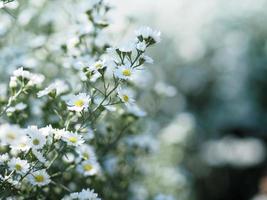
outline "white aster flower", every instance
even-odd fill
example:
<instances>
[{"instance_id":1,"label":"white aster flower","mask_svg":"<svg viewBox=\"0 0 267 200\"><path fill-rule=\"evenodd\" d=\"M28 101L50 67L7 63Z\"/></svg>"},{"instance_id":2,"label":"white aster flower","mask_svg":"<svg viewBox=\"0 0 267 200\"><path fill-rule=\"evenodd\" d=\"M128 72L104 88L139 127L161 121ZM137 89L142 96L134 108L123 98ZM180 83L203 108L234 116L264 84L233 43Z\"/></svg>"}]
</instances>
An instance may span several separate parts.
<instances>
[{"instance_id":1,"label":"white aster flower","mask_svg":"<svg viewBox=\"0 0 267 200\"><path fill-rule=\"evenodd\" d=\"M17 144L17 143L22 134L23 136L23 130L16 125L4 124L2 125L0 125L0 140L2 145L10 145Z\"/></svg>"},{"instance_id":2,"label":"white aster flower","mask_svg":"<svg viewBox=\"0 0 267 200\"><path fill-rule=\"evenodd\" d=\"M98 198L98 194L93 191L95 190L86 189L84 189L80 192L71 193L70 196L71 199L86 200L100 200L102 199Z\"/></svg>"},{"instance_id":3,"label":"white aster flower","mask_svg":"<svg viewBox=\"0 0 267 200\"><path fill-rule=\"evenodd\" d=\"M142 27L137 30L136 31L135 33L137 37L141 37L139 36L143 37L141 38L146 40L151 39L152 41L150 42L155 43L159 43L161 39L160 40L161 34L159 31L155 31L153 30L149 27Z\"/></svg>"},{"instance_id":4,"label":"white aster flower","mask_svg":"<svg viewBox=\"0 0 267 200\"><path fill-rule=\"evenodd\" d=\"M82 160L96 160L96 155L94 150L93 147L89 146L91 145L86 144L82 144L82 145L77 147L76 149L76 153L77 152L79 156L77 160L78 162Z\"/></svg>"},{"instance_id":5,"label":"white aster flower","mask_svg":"<svg viewBox=\"0 0 267 200\"><path fill-rule=\"evenodd\" d=\"M131 80L133 76L134 72L135 74L135 69L131 67L128 65L121 65L123 66L118 66L116 70L115 68L114 75L117 77L121 79L128 80L128 79Z\"/></svg>"},{"instance_id":6,"label":"white aster flower","mask_svg":"<svg viewBox=\"0 0 267 200\"><path fill-rule=\"evenodd\" d=\"M38 170L40 171L36 171L31 174L30 173L27 177L29 182L33 185L42 186L47 185L49 184L51 180L50 181L50 177L47 173L46 170Z\"/></svg>"},{"instance_id":7,"label":"white aster flower","mask_svg":"<svg viewBox=\"0 0 267 200\"><path fill-rule=\"evenodd\" d=\"M127 88L120 88L122 87L118 88L117 92L118 94L118 96L121 100L123 102L127 105L133 104L135 101L134 97L134 93L131 89Z\"/></svg>"},{"instance_id":8,"label":"white aster flower","mask_svg":"<svg viewBox=\"0 0 267 200\"><path fill-rule=\"evenodd\" d=\"M31 147L30 144L30 140L28 136L26 136L26 133L25 135L21 135L19 139L16 143L11 145L11 148L14 150L22 151L24 152L28 151Z\"/></svg>"},{"instance_id":9,"label":"white aster flower","mask_svg":"<svg viewBox=\"0 0 267 200\"><path fill-rule=\"evenodd\" d=\"M46 143L46 137L41 133L36 126L32 126L27 129L29 137L30 137L30 144L33 149L41 149Z\"/></svg>"},{"instance_id":10,"label":"white aster flower","mask_svg":"<svg viewBox=\"0 0 267 200\"><path fill-rule=\"evenodd\" d=\"M89 97L86 93L80 93L77 95L72 96L68 102L68 109L72 111L81 112L82 110L86 110L89 106L90 99L90 95Z\"/></svg>"},{"instance_id":11,"label":"white aster flower","mask_svg":"<svg viewBox=\"0 0 267 200\"><path fill-rule=\"evenodd\" d=\"M44 75L40 74L35 74L23 69L23 67L17 69L13 72L13 76L18 78L20 77L28 80L28 83L26 83L30 86L36 85L40 85L44 80L45 79Z\"/></svg>"},{"instance_id":12,"label":"white aster flower","mask_svg":"<svg viewBox=\"0 0 267 200\"><path fill-rule=\"evenodd\" d=\"M67 142L68 145L74 146L78 146L84 143L84 140L81 135L80 135L76 133L68 132L64 132L66 133L62 135L62 140L66 142Z\"/></svg>"},{"instance_id":13,"label":"white aster flower","mask_svg":"<svg viewBox=\"0 0 267 200\"><path fill-rule=\"evenodd\" d=\"M98 173L100 168L98 163L95 160L91 159L92 160L87 160L82 162L82 163L77 166L77 171L83 175L86 176L92 176Z\"/></svg>"},{"instance_id":14,"label":"white aster flower","mask_svg":"<svg viewBox=\"0 0 267 200\"><path fill-rule=\"evenodd\" d=\"M52 136L55 130L53 129L51 125L49 125L47 126L39 129L39 130L42 134L43 135L46 137L48 136Z\"/></svg>"},{"instance_id":15,"label":"white aster flower","mask_svg":"<svg viewBox=\"0 0 267 200\"><path fill-rule=\"evenodd\" d=\"M8 163L8 165L10 169L11 170L13 171L14 170L18 173L22 174L26 174L28 171L30 166L28 162L26 161L28 160L22 160L19 158L12 158Z\"/></svg>"},{"instance_id":16,"label":"white aster flower","mask_svg":"<svg viewBox=\"0 0 267 200\"><path fill-rule=\"evenodd\" d=\"M105 61L104 60L100 60L96 62L89 67L91 69L89 70L96 71L105 67Z\"/></svg>"},{"instance_id":17,"label":"white aster flower","mask_svg":"<svg viewBox=\"0 0 267 200\"><path fill-rule=\"evenodd\" d=\"M14 76L17 77L22 77L23 78L30 79L31 73L28 71L23 69L23 67L16 69L13 73Z\"/></svg>"},{"instance_id":18,"label":"white aster flower","mask_svg":"<svg viewBox=\"0 0 267 200\"><path fill-rule=\"evenodd\" d=\"M37 94L38 97L41 97L49 94L53 92L57 93L56 94L56 95L60 95L66 93L69 89L69 87L64 81L60 80L55 80L55 81L43 90L39 91Z\"/></svg>"},{"instance_id":19,"label":"white aster flower","mask_svg":"<svg viewBox=\"0 0 267 200\"><path fill-rule=\"evenodd\" d=\"M0 165L1 165L8 161L9 160L9 156L6 152L5 154L1 154L0 157Z\"/></svg>"}]
</instances>

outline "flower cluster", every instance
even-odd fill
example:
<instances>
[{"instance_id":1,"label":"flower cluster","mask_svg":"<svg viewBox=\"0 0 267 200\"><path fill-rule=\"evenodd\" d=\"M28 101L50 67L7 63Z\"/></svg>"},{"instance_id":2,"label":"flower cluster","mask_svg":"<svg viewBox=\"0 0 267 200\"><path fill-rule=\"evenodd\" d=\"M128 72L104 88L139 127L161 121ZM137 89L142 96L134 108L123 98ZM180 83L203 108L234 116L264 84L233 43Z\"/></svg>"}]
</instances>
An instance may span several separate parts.
<instances>
[{"instance_id":1,"label":"flower cluster","mask_svg":"<svg viewBox=\"0 0 267 200\"><path fill-rule=\"evenodd\" d=\"M44 36L37 37L30 33L36 39L23 49L32 57L26 62L22 62L23 59L12 63L7 62L14 70L10 73L10 79L8 83L3 83L4 93L0 95L0 198L46 199L46 197L58 199L77 199L100 200L100 197L114 199L118 198L118 193L111 194L108 188L113 184L115 179L119 180L114 187L119 193L124 186L118 177L126 176L136 170L132 162L127 165L123 166L124 158L137 152L134 146L124 149L128 141L120 143L124 134L134 135L138 133L138 126L131 126L147 113L138 106L138 99L139 95L136 83L136 77L141 76L146 69L145 65L154 62L146 53L146 49L160 41L160 33L147 27L138 29L130 42L125 45L119 45L111 44L105 37L105 28L109 26L109 19L107 15L111 7L106 1L98 0L92 0L70 5L79 10L79 15L68 14L76 17L68 32L51 28L51 32ZM17 9L19 26L33 26L33 32L36 31L35 23L47 30L50 23L47 13L48 7L43 10L41 2L29 3L22 4L21 9ZM116 157L116 165L123 170L114 170L109 161ZM32 11L27 14L21 13L28 5ZM64 41L58 38L63 36L67 36ZM26 55L20 52L17 57ZM10 27L10 32L16 31Z\"/></svg>"}]
</instances>

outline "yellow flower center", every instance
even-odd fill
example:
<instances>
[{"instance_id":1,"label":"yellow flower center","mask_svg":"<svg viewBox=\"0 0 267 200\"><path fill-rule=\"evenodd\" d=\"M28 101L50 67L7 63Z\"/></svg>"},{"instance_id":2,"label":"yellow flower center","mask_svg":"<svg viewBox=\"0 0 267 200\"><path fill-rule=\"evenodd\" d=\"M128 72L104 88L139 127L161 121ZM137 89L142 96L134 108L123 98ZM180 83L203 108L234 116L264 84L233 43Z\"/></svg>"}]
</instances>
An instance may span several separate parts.
<instances>
[{"instance_id":1,"label":"yellow flower center","mask_svg":"<svg viewBox=\"0 0 267 200\"><path fill-rule=\"evenodd\" d=\"M75 143L79 140L75 137L70 137L68 140L72 143Z\"/></svg>"},{"instance_id":2,"label":"yellow flower center","mask_svg":"<svg viewBox=\"0 0 267 200\"><path fill-rule=\"evenodd\" d=\"M25 143L21 143L18 145L22 148L26 147L28 145Z\"/></svg>"},{"instance_id":3,"label":"yellow flower center","mask_svg":"<svg viewBox=\"0 0 267 200\"><path fill-rule=\"evenodd\" d=\"M88 153L83 153L83 158L87 160L88 158L89 160L89 156L90 157Z\"/></svg>"},{"instance_id":4,"label":"yellow flower center","mask_svg":"<svg viewBox=\"0 0 267 200\"><path fill-rule=\"evenodd\" d=\"M83 167L84 171L91 171L93 168L94 167L90 164L85 164Z\"/></svg>"},{"instance_id":5,"label":"yellow flower center","mask_svg":"<svg viewBox=\"0 0 267 200\"><path fill-rule=\"evenodd\" d=\"M39 183L44 181L44 176L42 175L38 175L36 176L35 177L35 181Z\"/></svg>"},{"instance_id":6,"label":"yellow flower center","mask_svg":"<svg viewBox=\"0 0 267 200\"><path fill-rule=\"evenodd\" d=\"M102 63L95 63L95 68L98 69L102 68L103 64L102 66Z\"/></svg>"},{"instance_id":7,"label":"yellow flower center","mask_svg":"<svg viewBox=\"0 0 267 200\"><path fill-rule=\"evenodd\" d=\"M16 170L19 171L23 168L22 167L20 164L16 164L15 167Z\"/></svg>"},{"instance_id":8,"label":"yellow flower center","mask_svg":"<svg viewBox=\"0 0 267 200\"><path fill-rule=\"evenodd\" d=\"M34 145L39 145L40 143L41 142L37 139L34 139L33 142Z\"/></svg>"},{"instance_id":9,"label":"yellow flower center","mask_svg":"<svg viewBox=\"0 0 267 200\"><path fill-rule=\"evenodd\" d=\"M123 73L124 76L131 76L131 70L129 69L124 69L122 73Z\"/></svg>"},{"instance_id":10,"label":"yellow flower center","mask_svg":"<svg viewBox=\"0 0 267 200\"><path fill-rule=\"evenodd\" d=\"M123 100L124 102L128 102L129 100L129 96L127 95L123 95Z\"/></svg>"},{"instance_id":11,"label":"yellow flower center","mask_svg":"<svg viewBox=\"0 0 267 200\"><path fill-rule=\"evenodd\" d=\"M80 100L75 101L74 105L78 107L80 107L84 106L84 101L80 99Z\"/></svg>"},{"instance_id":12,"label":"yellow flower center","mask_svg":"<svg viewBox=\"0 0 267 200\"><path fill-rule=\"evenodd\" d=\"M11 140L15 140L16 138L16 134L12 132L8 132L7 134L7 138Z\"/></svg>"}]
</instances>

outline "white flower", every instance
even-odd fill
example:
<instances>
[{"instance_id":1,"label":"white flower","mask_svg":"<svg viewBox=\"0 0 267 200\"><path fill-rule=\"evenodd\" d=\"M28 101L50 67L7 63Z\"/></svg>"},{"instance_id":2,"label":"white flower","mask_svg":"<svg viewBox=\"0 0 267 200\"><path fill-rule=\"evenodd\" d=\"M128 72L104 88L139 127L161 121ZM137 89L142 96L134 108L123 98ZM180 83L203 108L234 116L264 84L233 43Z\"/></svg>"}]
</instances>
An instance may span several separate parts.
<instances>
[{"instance_id":1,"label":"white flower","mask_svg":"<svg viewBox=\"0 0 267 200\"><path fill-rule=\"evenodd\" d=\"M69 89L69 87L64 81L60 80L56 80L47 87L43 90L38 92L37 95L39 97L41 97L49 94L54 91L56 92L56 95L60 95L66 93Z\"/></svg>"},{"instance_id":2,"label":"white flower","mask_svg":"<svg viewBox=\"0 0 267 200\"><path fill-rule=\"evenodd\" d=\"M88 68L88 70L84 72L83 70L80 74L80 76L82 81L85 81L89 79L91 82L96 82L96 80L98 80L101 76L100 72L97 70L93 70L95 69Z\"/></svg>"},{"instance_id":3,"label":"white flower","mask_svg":"<svg viewBox=\"0 0 267 200\"><path fill-rule=\"evenodd\" d=\"M80 93L77 95L72 96L68 102L68 109L72 111L81 112L82 110L86 110L89 106L90 96L86 95L88 94L82 93Z\"/></svg>"},{"instance_id":4,"label":"white flower","mask_svg":"<svg viewBox=\"0 0 267 200\"><path fill-rule=\"evenodd\" d=\"M30 173L27 177L29 182L33 185L42 186L47 185L49 184L51 180L50 181L50 177L45 170L38 170L40 171L36 171L31 174Z\"/></svg>"},{"instance_id":5,"label":"white flower","mask_svg":"<svg viewBox=\"0 0 267 200\"><path fill-rule=\"evenodd\" d=\"M144 52L146 50L146 46L147 47L145 42L143 40L142 42L138 42L136 45L136 49L138 49L140 51Z\"/></svg>"},{"instance_id":6,"label":"white flower","mask_svg":"<svg viewBox=\"0 0 267 200\"><path fill-rule=\"evenodd\" d=\"M77 192L73 193L70 194L70 199L86 200L100 200L102 199L98 198L98 194L94 192L94 190L87 189L83 189L81 192Z\"/></svg>"},{"instance_id":7,"label":"white flower","mask_svg":"<svg viewBox=\"0 0 267 200\"><path fill-rule=\"evenodd\" d=\"M28 71L23 69L23 67L16 69L13 73L14 76L16 77L20 77L30 79L31 73Z\"/></svg>"},{"instance_id":8,"label":"white flower","mask_svg":"<svg viewBox=\"0 0 267 200\"><path fill-rule=\"evenodd\" d=\"M26 174L28 171L30 166L28 162L26 161L28 160L22 160L19 158L12 158L8 163L8 165L10 169L11 170L13 171L14 170L18 173L22 174Z\"/></svg>"},{"instance_id":9,"label":"white flower","mask_svg":"<svg viewBox=\"0 0 267 200\"><path fill-rule=\"evenodd\" d=\"M30 86L39 85L43 82L45 78L44 75L40 74L35 74L31 73L28 84Z\"/></svg>"},{"instance_id":10,"label":"white flower","mask_svg":"<svg viewBox=\"0 0 267 200\"><path fill-rule=\"evenodd\" d=\"M52 136L55 130L53 129L51 125L49 125L47 126L39 129L39 130L42 134L43 135L46 137L48 136Z\"/></svg>"},{"instance_id":11,"label":"white flower","mask_svg":"<svg viewBox=\"0 0 267 200\"><path fill-rule=\"evenodd\" d=\"M155 31L153 30L149 27L142 27L138 29L138 31L137 29L135 33L137 37L141 37L140 36L144 39L149 39L151 38L153 43L159 43L161 39L160 40L161 34L159 31Z\"/></svg>"},{"instance_id":12,"label":"white flower","mask_svg":"<svg viewBox=\"0 0 267 200\"><path fill-rule=\"evenodd\" d=\"M122 87L118 88L117 93L118 91L118 96L121 100L123 102L127 105L131 104L135 102L134 95L133 91L131 89L127 88L120 88Z\"/></svg>"},{"instance_id":13,"label":"white flower","mask_svg":"<svg viewBox=\"0 0 267 200\"><path fill-rule=\"evenodd\" d=\"M100 168L98 163L95 160L91 159L89 160L83 161L82 163L77 166L77 171L85 176L90 176L94 175L98 173Z\"/></svg>"},{"instance_id":14,"label":"white flower","mask_svg":"<svg viewBox=\"0 0 267 200\"><path fill-rule=\"evenodd\" d=\"M81 135L80 135L76 133L68 132L64 132L66 133L62 135L62 140L66 142L67 142L68 145L74 146L78 146L84 143L84 141Z\"/></svg>"},{"instance_id":15,"label":"white flower","mask_svg":"<svg viewBox=\"0 0 267 200\"><path fill-rule=\"evenodd\" d=\"M0 165L3 164L9 160L9 156L6 152L5 154L1 154L0 157Z\"/></svg>"},{"instance_id":16,"label":"white flower","mask_svg":"<svg viewBox=\"0 0 267 200\"><path fill-rule=\"evenodd\" d=\"M94 64L89 67L92 71L96 71L105 67L105 61L104 60L100 60L94 63Z\"/></svg>"},{"instance_id":17,"label":"white flower","mask_svg":"<svg viewBox=\"0 0 267 200\"><path fill-rule=\"evenodd\" d=\"M1 145L10 145L17 144L17 143L22 134L23 136L23 130L16 125L4 124L2 125L0 125L0 137Z\"/></svg>"},{"instance_id":18,"label":"white flower","mask_svg":"<svg viewBox=\"0 0 267 200\"><path fill-rule=\"evenodd\" d=\"M57 138L57 140L62 138L63 135L66 134L66 130L64 129L55 129L54 132L54 136L56 140Z\"/></svg>"},{"instance_id":19,"label":"white flower","mask_svg":"<svg viewBox=\"0 0 267 200\"><path fill-rule=\"evenodd\" d=\"M76 148L76 152L78 153L79 157L77 160L77 161L86 160L96 160L96 156L94 150L90 145L86 144L82 144L82 145Z\"/></svg>"},{"instance_id":20,"label":"white flower","mask_svg":"<svg viewBox=\"0 0 267 200\"><path fill-rule=\"evenodd\" d=\"M128 65L121 65L123 66L118 66L118 67L116 70L115 68L114 75L117 77L121 79L128 80L128 79L132 79L134 72L135 74L135 69L132 68Z\"/></svg>"},{"instance_id":21,"label":"white flower","mask_svg":"<svg viewBox=\"0 0 267 200\"><path fill-rule=\"evenodd\" d=\"M26 133L25 135L21 135L19 139L15 144L11 145L11 147L13 150L17 150L25 152L29 150L31 148L30 144L30 140L28 136L26 136ZM24 132L25 134L25 131Z\"/></svg>"},{"instance_id":22,"label":"white flower","mask_svg":"<svg viewBox=\"0 0 267 200\"><path fill-rule=\"evenodd\" d=\"M13 76L18 78L21 77L28 80L28 83L26 83L30 86L36 85L40 85L44 80L45 79L44 75L40 74L35 74L23 69L23 67L22 67L20 68L19 68L13 72ZM14 77L13 80L14 82Z\"/></svg>"},{"instance_id":23,"label":"white flower","mask_svg":"<svg viewBox=\"0 0 267 200\"><path fill-rule=\"evenodd\" d=\"M28 134L30 138L30 144L33 149L41 149L46 143L46 137L41 133L36 126L32 126L27 129L28 130Z\"/></svg>"}]
</instances>

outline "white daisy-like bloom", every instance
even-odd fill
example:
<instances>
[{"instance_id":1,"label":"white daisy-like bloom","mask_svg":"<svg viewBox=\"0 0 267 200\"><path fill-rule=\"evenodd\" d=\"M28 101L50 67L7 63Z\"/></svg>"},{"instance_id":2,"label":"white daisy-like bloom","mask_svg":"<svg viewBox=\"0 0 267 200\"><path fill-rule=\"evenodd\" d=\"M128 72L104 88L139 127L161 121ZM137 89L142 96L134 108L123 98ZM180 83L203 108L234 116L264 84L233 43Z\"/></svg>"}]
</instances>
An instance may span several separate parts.
<instances>
[{"instance_id":1,"label":"white daisy-like bloom","mask_svg":"<svg viewBox=\"0 0 267 200\"><path fill-rule=\"evenodd\" d=\"M134 72L135 74L135 69L131 67L128 65L121 65L123 66L118 66L116 70L115 68L114 74L116 77L122 79L127 80L131 80L133 76Z\"/></svg>"},{"instance_id":2,"label":"white daisy-like bloom","mask_svg":"<svg viewBox=\"0 0 267 200\"><path fill-rule=\"evenodd\" d=\"M17 77L21 77L25 78L30 79L31 73L28 71L23 69L25 68L21 67L19 68L14 71L13 72L13 76Z\"/></svg>"},{"instance_id":3,"label":"white daisy-like bloom","mask_svg":"<svg viewBox=\"0 0 267 200\"><path fill-rule=\"evenodd\" d=\"M97 161L96 161L92 159L88 160L86 160L80 163L77 167L77 171L81 174L85 176L92 176L98 173L100 169L100 167Z\"/></svg>"},{"instance_id":4,"label":"white daisy-like bloom","mask_svg":"<svg viewBox=\"0 0 267 200\"><path fill-rule=\"evenodd\" d=\"M90 66L89 68L91 69L89 70L96 71L105 67L105 60L99 60L97 61L91 65Z\"/></svg>"},{"instance_id":5,"label":"white daisy-like bloom","mask_svg":"<svg viewBox=\"0 0 267 200\"><path fill-rule=\"evenodd\" d=\"M30 86L39 85L45 80L45 76L41 74L35 74L31 73L31 75L29 79L28 85Z\"/></svg>"},{"instance_id":6,"label":"white daisy-like bloom","mask_svg":"<svg viewBox=\"0 0 267 200\"><path fill-rule=\"evenodd\" d=\"M89 68L88 67L88 71L85 72L83 71L80 72L80 77L82 81L87 81L89 78L90 82L95 82L101 77L101 73L97 70L96 70Z\"/></svg>"},{"instance_id":7,"label":"white daisy-like bloom","mask_svg":"<svg viewBox=\"0 0 267 200\"><path fill-rule=\"evenodd\" d=\"M44 186L49 184L51 180L50 181L50 177L47 173L46 170L43 169L43 170L36 171L28 175L27 178L30 183L31 184L35 186L35 185L38 186Z\"/></svg>"},{"instance_id":8,"label":"white daisy-like bloom","mask_svg":"<svg viewBox=\"0 0 267 200\"><path fill-rule=\"evenodd\" d=\"M64 81L60 80L56 80L47 87L45 89L38 92L37 95L39 98L43 96L45 96L49 94L54 91L56 92L56 95L60 95L65 93L69 90L69 86Z\"/></svg>"},{"instance_id":9,"label":"white daisy-like bloom","mask_svg":"<svg viewBox=\"0 0 267 200\"><path fill-rule=\"evenodd\" d=\"M6 124L2 124L1 126L0 124L0 137L1 145L16 145L18 141L19 141L21 136L24 134L22 129L19 126L15 125Z\"/></svg>"},{"instance_id":10,"label":"white daisy-like bloom","mask_svg":"<svg viewBox=\"0 0 267 200\"><path fill-rule=\"evenodd\" d=\"M91 99L90 96L85 93L80 93L77 95L73 95L75 96L70 97L70 99L67 104L68 104L68 109L72 111L80 112L84 110L88 109L90 100Z\"/></svg>"},{"instance_id":11,"label":"white daisy-like bloom","mask_svg":"<svg viewBox=\"0 0 267 200\"><path fill-rule=\"evenodd\" d=\"M160 36L161 38L161 33L159 31L155 31L153 30L149 27L143 27L139 28L139 29L135 31L136 36L139 37L141 36L143 39L147 39L152 38L154 42L155 43L159 43L161 39Z\"/></svg>"},{"instance_id":12,"label":"white daisy-like bloom","mask_svg":"<svg viewBox=\"0 0 267 200\"><path fill-rule=\"evenodd\" d=\"M85 144L81 144L83 145L79 146L75 149L79 156L76 161L78 162L82 160L96 160L96 155L94 150L93 147L89 146L91 145Z\"/></svg>"},{"instance_id":13,"label":"white daisy-like bloom","mask_svg":"<svg viewBox=\"0 0 267 200\"><path fill-rule=\"evenodd\" d=\"M43 148L46 143L46 137L41 133L36 126L31 126L27 129L28 135L30 138L30 146L34 149L39 149Z\"/></svg>"},{"instance_id":14,"label":"white daisy-like bloom","mask_svg":"<svg viewBox=\"0 0 267 200\"><path fill-rule=\"evenodd\" d=\"M20 136L19 140L14 144L11 145L11 149L17 151L21 151L25 152L29 150L31 148L30 144L30 140L28 136L25 135L27 134Z\"/></svg>"},{"instance_id":15,"label":"white daisy-like bloom","mask_svg":"<svg viewBox=\"0 0 267 200\"><path fill-rule=\"evenodd\" d=\"M22 174L26 174L28 171L30 166L28 162L26 161L28 160L22 160L19 158L13 158L8 162L8 166L11 171L15 170L17 173Z\"/></svg>"},{"instance_id":16,"label":"white daisy-like bloom","mask_svg":"<svg viewBox=\"0 0 267 200\"><path fill-rule=\"evenodd\" d=\"M53 134L54 132L54 138L57 140L61 139L64 134L66 134L66 130L64 129L54 129Z\"/></svg>"},{"instance_id":17,"label":"white daisy-like bloom","mask_svg":"<svg viewBox=\"0 0 267 200\"><path fill-rule=\"evenodd\" d=\"M78 146L84 143L84 140L81 135L77 134L78 133L69 132L65 132L65 134L63 134L61 139L67 143L68 145L73 146Z\"/></svg>"},{"instance_id":18,"label":"white daisy-like bloom","mask_svg":"<svg viewBox=\"0 0 267 200\"><path fill-rule=\"evenodd\" d=\"M136 45L136 49L138 49L140 51L144 52L145 51L147 47L145 42L143 40L142 42L138 42Z\"/></svg>"},{"instance_id":19,"label":"white daisy-like bloom","mask_svg":"<svg viewBox=\"0 0 267 200\"><path fill-rule=\"evenodd\" d=\"M119 87L117 91L118 95L118 96L121 100L123 102L127 105L133 104L135 101L134 97L134 93L131 89L127 88L123 88Z\"/></svg>"},{"instance_id":20,"label":"white daisy-like bloom","mask_svg":"<svg viewBox=\"0 0 267 200\"><path fill-rule=\"evenodd\" d=\"M1 154L0 157L0 165L4 164L5 163L9 160L9 156L6 152L5 154Z\"/></svg>"},{"instance_id":21,"label":"white daisy-like bloom","mask_svg":"<svg viewBox=\"0 0 267 200\"><path fill-rule=\"evenodd\" d=\"M95 190L86 189L84 189L80 192L71 193L69 196L69 199L87 200L101 200L98 196L98 194L93 191ZM65 200L64 198L63 200Z\"/></svg>"},{"instance_id":22,"label":"white daisy-like bloom","mask_svg":"<svg viewBox=\"0 0 267 200\"><path fill-rule=\"evenodd\" d=\"M54 134L54 130L51 125L46 125L48 126L39 129L39 130L42 134L43 135L46 137L48 136L52 136Z\"/></svg>"}]
</instances>

